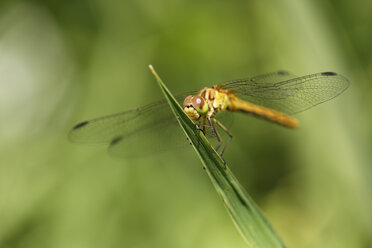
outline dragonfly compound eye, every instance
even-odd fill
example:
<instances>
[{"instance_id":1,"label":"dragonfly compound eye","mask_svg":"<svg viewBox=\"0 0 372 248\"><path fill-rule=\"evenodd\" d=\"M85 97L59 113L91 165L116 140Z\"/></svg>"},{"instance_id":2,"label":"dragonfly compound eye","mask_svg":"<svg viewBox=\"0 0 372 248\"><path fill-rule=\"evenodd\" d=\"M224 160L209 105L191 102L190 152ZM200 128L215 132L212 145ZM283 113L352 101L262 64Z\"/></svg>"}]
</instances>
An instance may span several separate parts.
<instances>
[{"instance_id":1,"label":"dragonfly compound eye","mask_svg":"<svg viewBox=\"0 0 372 248\"><path fill-rule=\"evenodd\" d=\"M192 105L191 100L191 99L194 97L190 95L186 97L184 101L183 106L184 108L188 106L191 106Z\"/></svg>"},{"instance_id":2,"label":"dragonfly compound eye","mask_svg":"<svg viewBox=\"0 0 372 248\"><path fill-rule=\"evenodd\" d=\"M191 100L192 106L196 109L199 114L206 114L208 111L208 105L205 101L201 96L193 96Z\"/></svg>"}]
</instances>

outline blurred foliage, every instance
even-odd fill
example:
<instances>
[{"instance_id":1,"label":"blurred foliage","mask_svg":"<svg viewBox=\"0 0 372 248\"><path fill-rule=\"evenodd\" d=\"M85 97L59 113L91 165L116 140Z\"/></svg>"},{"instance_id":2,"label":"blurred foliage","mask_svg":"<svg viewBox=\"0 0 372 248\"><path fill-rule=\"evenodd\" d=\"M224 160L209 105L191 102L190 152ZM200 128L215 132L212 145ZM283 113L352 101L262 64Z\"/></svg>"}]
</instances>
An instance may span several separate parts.
<instances>
[{"instance_id":1,"label":"blurred foliage","mask_svg":"<svg viewBox=\"0 0 372 248\"><path fill-rule=\"evenodd\" d=\"M67 131L78 121L137 107L162 97L147 67L151 62L173 93L195 89L232 79L252 76L282 68L301 75L324 71L335 71L349 78L352 85L344 94L332 101L300 114L301 128L294 131L239 114L234 115L233 140L225 156L234 173L259 205L289 247L372 247L371 156L372 129L371 106L372 53L371 42L372 4L366 1L297 1L293 0L275 1L154 1L144 0L112 1L2 0L0 7L0 247L246 247L230 220L191 148L129 160L110 157L103 146L75 146L66 139Z\"/></svg>"}]
</instances>

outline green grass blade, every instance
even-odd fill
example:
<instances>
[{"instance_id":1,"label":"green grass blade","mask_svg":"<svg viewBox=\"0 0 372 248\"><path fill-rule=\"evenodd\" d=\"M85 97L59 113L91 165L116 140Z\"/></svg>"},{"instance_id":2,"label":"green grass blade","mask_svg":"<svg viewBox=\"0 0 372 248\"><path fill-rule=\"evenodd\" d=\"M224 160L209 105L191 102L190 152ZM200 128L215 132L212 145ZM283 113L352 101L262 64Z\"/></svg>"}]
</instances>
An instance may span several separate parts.
<instances>
[{"instance_id":1,"label":"green grass blade","mask_svg":"<svg viewBox=\"0 0 372 248\"><path fill-rule=\"evenodd\" d=\"M164 84L151 65L149 66L171 108L186 135L192 144L200 159L214 186L221 197L229 213L241 234L250 246L260 248L285 247L285 246L270 224L244 189L217 153L212 147L201 131L197 129L193 122L185 113L177 101Z\"/></svg>"}]
</instances>

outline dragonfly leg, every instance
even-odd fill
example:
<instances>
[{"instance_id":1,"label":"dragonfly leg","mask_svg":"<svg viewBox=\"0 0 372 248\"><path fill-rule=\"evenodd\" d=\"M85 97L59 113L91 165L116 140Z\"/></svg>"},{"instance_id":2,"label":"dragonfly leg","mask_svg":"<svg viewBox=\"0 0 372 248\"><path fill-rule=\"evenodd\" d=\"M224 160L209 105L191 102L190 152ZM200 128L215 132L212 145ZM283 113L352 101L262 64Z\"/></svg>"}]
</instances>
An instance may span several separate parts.
<instances>
[{"instance_id":1,"label":"dragonfly leg","mask_svg":"<svg viewBox=\"0 0 372 248\"><path fill-rule=\"evenodd\" d=\"M215 119L212 120L220 127L224 130L229 137L224 146L220 154L221 158L222 156L230 142L233 136L232 135L232 134L222 123Z\"/></svg>"},{"instance_id":2,"label":"dragonfly leg","mask_svg":"<svg viewBox=\"0 0 372 248\"><path fill-rule=\"evenodd\" d=\"M204 117L203 120L203 133L205 136L206 132L206 117Z\"/></svg>"},{"instance_id":3,"label":"dragonfly leg","mask_svg":"<svg viewBox=\"0 0 372 248\"><path fill-rule=\"evenodd\" d=\"M202 121L199 121L195 122L195 127L196 125L197 130L202 131L205 136L206 132L206 128L205 130L206 126L206 118L204 117Z\"/></svg>"},{"instance_id":4,"label":"dragonfly leg","mask_svg":"<svg viewBox=\"0 0 372 248\"><path fill-rule=\"evenodd\" d=\"M215 127L213 122L212 122L210 117L207 117L208 123L212 130L212 135L216 137L217 138L218 144L215 148L216 151L218 151L222 144L222 141ZM215 120L214 118L213 120Z\"/></svg>"}]
</instances>

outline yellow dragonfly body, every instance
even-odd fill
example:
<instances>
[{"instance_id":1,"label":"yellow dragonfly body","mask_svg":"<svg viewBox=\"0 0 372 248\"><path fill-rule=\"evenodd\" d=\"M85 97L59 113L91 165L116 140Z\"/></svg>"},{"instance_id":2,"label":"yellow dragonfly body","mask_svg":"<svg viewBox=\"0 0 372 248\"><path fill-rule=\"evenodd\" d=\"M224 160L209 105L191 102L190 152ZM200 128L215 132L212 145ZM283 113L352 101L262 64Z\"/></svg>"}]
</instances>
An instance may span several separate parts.
<instances>
[{"instance_id":1,"label":"yellow dragonfly body","mask_svg":"<svg viewBox=\"0 0 372 248\"><path fill-rule=\"evenodd\" d=\"M182 100L185 113L204 131L212 131L211 136L217 138L218 142L217 150L221 147L222 141L215 127L217 125L224 130L229 137L220 153L222 155L231 139L233 134L217 119L216 115L221 112L239 112L249 114L289 128L294 128L298 127L298 121L291 116L335 97L343 92L349 85L348 80L342 75L332 72L325 72L297 77L285 71L278 71L250 78L230 81L194 92L182 94L176 98L181 102ZM116 155L127 157L137 154L133 156L142 156L147 153L167 150L174 147L173 138L179 140L181 130L176 124L177 122L172 114L166 101L162 100L139 108L82 122L76 125L70 132L70 139L75 142L82 143L108 143L110 151Z\"/></svg>"},{"instance_id":2,"label":"yellow dragonfly body","mask_svg":"<svg viewBox=\"0 0 372 248\"><path fill-rule=\"evenodd\" d=\"M230 90L225 90L218 86L214 86L209 88L205 88L200 91L197 96L187 96L184 102L184 112L194 121L198 121L202 118L210 119L220 112L224 111L248 113L276 123L289 128L296 128L298 125L298 121L294 118L281 112L245 101L238 98Z\"/></svg>"}]
</instances>

